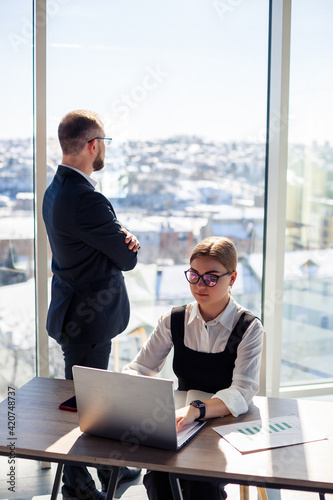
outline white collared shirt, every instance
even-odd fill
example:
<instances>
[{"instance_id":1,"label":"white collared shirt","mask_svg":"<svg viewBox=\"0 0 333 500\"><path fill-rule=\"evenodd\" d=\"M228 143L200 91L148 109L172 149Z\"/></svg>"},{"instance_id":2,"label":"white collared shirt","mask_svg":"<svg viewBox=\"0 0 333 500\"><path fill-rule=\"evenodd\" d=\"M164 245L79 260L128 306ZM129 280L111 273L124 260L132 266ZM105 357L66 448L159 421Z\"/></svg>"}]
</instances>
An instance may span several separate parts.
<instances>
[{"instance_id":1,"label":"white collared shirt","mask_svg":"<svg viewBox=\"0 0 333 500\"><path fill-rule=\"evenodd\" d=\"M80 173L85 179L89 181L94 188L96 187L97 183L97 181L96 181L86 174L80 170L74 167L62 163L60 166L64 166L65 167L73 170L76 172Z\"/></svg>"},{"instance_id":2,"label":"white collared shirt","mask_svg":"<svg viewBox=\"0 0 333 500\"><path fill-rule=\"evenodd\" d=\"M246 331L237 349L237 356L233 372L232 383L229 388L218 391L213 397L217 397L225 403L232 415L237 416L248 411L248 405L259 389L259 379L261 355L263 340L263 327L259 320L255 319ZM217 318L208 322L204 321L201 315L196 301L187 305L185 315L185 326L184 342L186 347L200 352L211 353L216 353L224 351L230 335L244 309L231 296L228 306ZM171 310L161 316L155 329L134 360L123 368L124 372L153 376L161 370L168 354L173 346L171 331Z\"/></svg>"}]
</instances>

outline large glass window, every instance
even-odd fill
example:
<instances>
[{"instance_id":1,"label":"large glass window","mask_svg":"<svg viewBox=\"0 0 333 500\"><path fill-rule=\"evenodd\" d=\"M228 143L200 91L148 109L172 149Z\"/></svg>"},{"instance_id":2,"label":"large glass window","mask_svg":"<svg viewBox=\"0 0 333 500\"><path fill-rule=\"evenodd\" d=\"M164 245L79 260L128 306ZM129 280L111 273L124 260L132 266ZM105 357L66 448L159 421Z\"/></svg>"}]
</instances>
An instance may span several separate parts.
<instances>
[{"instance_id":1,"label":"large glass window","mask_svg":"<svg viewBox=\"0 0 333 500\"><path fill-rule=\"evenodd\" d=\"M283 329L281 379L282 384L289 384L333 381L332 361L333 351L333 269L332 265L333 249L333 129L332 125L333 107L333 79L332 60L333 34L331 29L333 9L332 3L328 0L313 1L307 0L293 0L292 9L289 140L285 272L284 317Z\"/></svg>"},{"instance_id":2,"label":"large glass window","mask_svg":"<svg viewBox=\"0 0 333 500\"><path fill-rule=\"evenodd\" d=\"M0 374L0 400L7 395L7 386L19 387L35 375L35 324L34 257L33 190L33 150L32 146L33 126L33 97L32 4L31 0L13 0L2 7L0 19L0 48L2 69L0 79L0 86L2 99L1 106L0 135Z\"/></svg>"},{"instance_id":3,"label":"large glass window","mask_svg":"<svg viewBox=\"0 0 333 500\"><path fill-rule=\"evenodd\" d=\"M265 137L267 90L268 1L264 0L245 2L195 2L188 0L161 2L146 0L140 2L95 0L73 0L59 3L57 12L48 18L48 132L49 182L61 157L56 138L57 126L61 117L70 110L86 108L99 112L105 124L106 135L113 137L112 147L108 152L106 168L95 177L99 182L99 188L111 201L121 222L139 237L141 244L139 264L133 272L125 274L131 301L131 320L128 328L114 343L112 363L117 370L135 355L143 340L148 337L161 313L174 304L182 304L192 300L183 272L186 268L190 251L201 238L214 234L228 236L236 243L239 254L238 280L233 292L238 301L260 315L264 204ZM51 341L51 367L55 363L57 348ZM63 374L62 360L59 353L57 365Z\"/></svg>"},{"instance_id":4,"label":"large glass window","mask_svg":"<svg viewBox=\"0 0 333 500\"><path fill-rule=\"evenodd\" d=\"M140 237L140 263L134 271L125 274L132 306L131 320L127 330L115 340L111 365L117 369L132 358L154 327L160 314L172 306L192 300L183 274L190 251L202 237L222 233L235 241L239 254L238 281L232 292L237 300L260 316L264 204L265 139L266 135L268 0L198 2L190 0L163 2L144 0L140 2L95 0L47 0L47 11L36 22L47 23L48 153L47 175L49 183L62 156L56 138L59 119L70 110L78 108L94 109L101 115L108 136L113 136L113 146L108 152L106 168L96 176L98 187L112 202L121 221ZM330 263L332 259L332 66L330 62L333 43L330 22L333 13L330 1L293 0L292 7L288 182L281 384L332 381L332 307L333 273ZM19 386L35 374L35 309L33 179L33 45L32 0L14 0L6 3L0 18L0 44L3 68L0 78L2 101L0 131L0 395L6 395L7 384ZM50 342L50 375L63 377L63 358L58 346Z\"/></svg>"}]
</instances>

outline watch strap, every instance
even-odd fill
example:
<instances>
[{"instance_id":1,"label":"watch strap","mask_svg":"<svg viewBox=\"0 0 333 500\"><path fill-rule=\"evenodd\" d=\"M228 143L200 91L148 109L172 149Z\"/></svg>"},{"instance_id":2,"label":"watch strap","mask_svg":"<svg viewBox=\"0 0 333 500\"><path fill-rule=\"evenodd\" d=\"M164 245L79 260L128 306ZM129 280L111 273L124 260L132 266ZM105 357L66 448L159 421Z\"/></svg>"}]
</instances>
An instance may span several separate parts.
<instances>
[{"instance_id":1,"label":"watch strap","mask_svg":"<svg viewBox=\"0 0 333 500\"><path fill-rule=\"evenodd\" d=\"M199 420L205 417L206 411L205 403L199 400L194 400L189 404L199 409L200 413L200 416L195 420Z\"/></svg>"}]
</instances>

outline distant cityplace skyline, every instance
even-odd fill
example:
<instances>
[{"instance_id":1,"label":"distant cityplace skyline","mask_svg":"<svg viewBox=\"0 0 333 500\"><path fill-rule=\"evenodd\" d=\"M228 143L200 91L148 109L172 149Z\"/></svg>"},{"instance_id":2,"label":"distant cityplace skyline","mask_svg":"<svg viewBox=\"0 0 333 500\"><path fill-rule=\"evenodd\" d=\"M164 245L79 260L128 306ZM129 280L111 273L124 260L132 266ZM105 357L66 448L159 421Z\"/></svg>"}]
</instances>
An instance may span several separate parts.
<instances>
[{"instance_id":1,"label":"distant cityplace skyline","mask_svg":"<svg viewBox=\"0 0 333 500\"><path fill-rule=\"evenodd\" d=\"M268 0L210 0L171 0L166 3L144 0L137 4L131 0L116 1L96 0L93 5L87 0L49 0L47 18L47 87L48 137L56 137L58 124L63 115L73 109L94 109L99 113L105 125L106 134L119 141L132 140L161 139L178 135L195 135L204 139L224 142L233 141L264 142L266 133L268 14ZM293 0L293 12L289 125L289 141L306 143L332 141L332 93L333 69L331 51L333 36L330 29L333 11L332 3L327 0L317 1L315 12L311 0ZM0 48L4 57L3 66L9 70L3 74L0 82L3 98L0 138L31 137L33 132L32 33L32 2L27 0L13 0L5 4L0 21ZM287 124L288 116L281 118Z\"/></svg>"}]
</instances>

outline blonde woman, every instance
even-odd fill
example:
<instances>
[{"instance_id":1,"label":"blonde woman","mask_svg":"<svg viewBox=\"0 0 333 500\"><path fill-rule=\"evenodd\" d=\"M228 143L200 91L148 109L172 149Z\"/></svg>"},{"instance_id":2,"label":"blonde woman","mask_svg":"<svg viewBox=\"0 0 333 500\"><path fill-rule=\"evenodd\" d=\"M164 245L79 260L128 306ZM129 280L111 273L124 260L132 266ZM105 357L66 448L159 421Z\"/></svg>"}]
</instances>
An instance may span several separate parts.
<instances>
[{"instance_id":1,"label":"blonde woman","mask_svg":"<svg viewBox=\"0 0 333 500\"><path fill-rule=\"evenodd\" d=\"M193 250L190 259L190 268L185 271L185 276L190 285L191 292L195 300L186 306L174 308L159 319L157 326L134 360L124 368L125 372L152 376L157 374L162 368L169 352L174 347L173 370L178 379L179 390L187 391L193 389L211 393L214 395L202 401L197 400L176 411L177 430L197 419L218 417L230 414L237 416L247 411L249 404L259 388L259 376L263 334L263 328L261 322L233 299L231 289L237 277L237 251L232 241L224 237L210 237L201 241ZM185 500L215 500L227 498L223 486L207 481L202 482L181 480ZM159 472L148 471L143 480L150 500L173 500L167 474Z\"/></svg>"}]
</instances>

